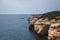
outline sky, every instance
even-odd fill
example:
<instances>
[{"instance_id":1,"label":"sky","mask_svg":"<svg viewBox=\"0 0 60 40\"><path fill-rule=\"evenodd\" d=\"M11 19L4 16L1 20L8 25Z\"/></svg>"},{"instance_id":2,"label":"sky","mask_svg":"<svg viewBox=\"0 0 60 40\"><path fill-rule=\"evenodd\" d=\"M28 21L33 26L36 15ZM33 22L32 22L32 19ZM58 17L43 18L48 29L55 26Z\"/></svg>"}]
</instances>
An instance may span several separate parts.
<instances>
[{"instance_id":1,"label":"sky","mask_svg":"<svg viewBox=\"0 0 60 40\"><path fill-rule=\"evenodd\" d=\"M57 11L55 10L60 11L60 0L0 0L0 14L40 14L52 11Z\"/></svg>"}]
</instances>

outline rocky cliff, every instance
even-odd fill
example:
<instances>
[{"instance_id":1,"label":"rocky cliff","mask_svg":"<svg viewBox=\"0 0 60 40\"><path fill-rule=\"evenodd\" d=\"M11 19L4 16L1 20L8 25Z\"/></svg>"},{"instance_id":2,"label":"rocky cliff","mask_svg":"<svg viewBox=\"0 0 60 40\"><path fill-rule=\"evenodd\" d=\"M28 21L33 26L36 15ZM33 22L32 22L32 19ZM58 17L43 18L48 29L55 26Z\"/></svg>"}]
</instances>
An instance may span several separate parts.
<instances>
[{"instance_id":1,"label":"rocky cliff","mask_svg":"<svg viewBox=\"0 0 60 40\"><path fill-rule=\"evenodd\" d=\"M60 27L59 25L60 25L60 11L52 11L52 12L44 13L44 14L39 14L39 15L32 15L32 17L29 20L28 22L29 22L29 30L33 31L34 33L41 35L41 36L48 36L48 40L51 33L50 32L52 32L53 34L54 30L51 31L51 27L53 26L54 27L54 24L55 26L59 26ZM55 27L58 28L58 27ZM54 29L57 30L57 29ZM59 29L60 29L60 28ZM52 31L53 31L53 32ZM59 31L60 32L60 31Z\"/></svg>"}]
</instances>

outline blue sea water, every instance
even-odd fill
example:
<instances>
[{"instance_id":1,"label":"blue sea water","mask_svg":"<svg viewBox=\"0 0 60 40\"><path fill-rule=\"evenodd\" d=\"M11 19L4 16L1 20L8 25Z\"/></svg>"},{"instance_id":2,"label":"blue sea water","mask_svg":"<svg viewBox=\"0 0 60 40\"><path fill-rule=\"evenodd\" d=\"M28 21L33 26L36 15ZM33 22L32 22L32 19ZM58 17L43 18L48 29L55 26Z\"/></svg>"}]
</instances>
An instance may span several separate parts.
<instances>
[{"instance_id":1,"label":"blue sea water","mask_svg":"<svg viewBox=\"0 0 60 40\"><path fill-rule=\"evenodd\" d=\"M0 14L0 40L46 40L37 36L33 33L29 31L29 29L28 18L32 17L30 16L32 15L26 15L28 14L23 15L17 14ZM25 19L22 19L23 18Z\"/></svg>"}]
</instances>

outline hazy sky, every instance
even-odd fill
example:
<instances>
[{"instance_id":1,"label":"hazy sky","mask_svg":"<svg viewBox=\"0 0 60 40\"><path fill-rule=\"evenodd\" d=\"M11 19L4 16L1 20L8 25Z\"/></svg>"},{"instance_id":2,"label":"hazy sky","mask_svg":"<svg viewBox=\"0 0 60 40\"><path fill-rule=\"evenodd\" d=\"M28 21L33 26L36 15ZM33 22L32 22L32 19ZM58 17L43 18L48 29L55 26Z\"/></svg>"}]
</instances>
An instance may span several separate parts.
<instances>
[{"instance_id":1,"label":"hazy sky","mask_svg":"<svg viewBox=\"0 0 60 40\"><path fill-rule=\"evenodd\" d=\"M34 14L39 13L37 14L47 12L49 11L60 10L60 0L0 0L0 14L32 14L36 13Z\"/></svg>"}]
</instances>

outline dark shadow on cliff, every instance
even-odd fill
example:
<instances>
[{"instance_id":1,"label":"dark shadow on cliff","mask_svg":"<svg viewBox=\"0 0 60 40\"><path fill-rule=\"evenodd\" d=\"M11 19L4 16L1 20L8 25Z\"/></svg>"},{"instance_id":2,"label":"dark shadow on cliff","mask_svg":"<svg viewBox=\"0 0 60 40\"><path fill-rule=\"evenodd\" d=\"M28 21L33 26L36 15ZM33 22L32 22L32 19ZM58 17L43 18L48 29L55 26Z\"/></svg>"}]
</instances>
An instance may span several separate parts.
<instances>
[{"instance_id":1,"label":"dark shadow on cliff","mask_svg":"<svg viewBox=\"0 0 60 40\"><path fill-rule=\"evenodd\" d=\"M29 25L29 31L34 32L34 25Z\"/></svg>"}]
</instances>

